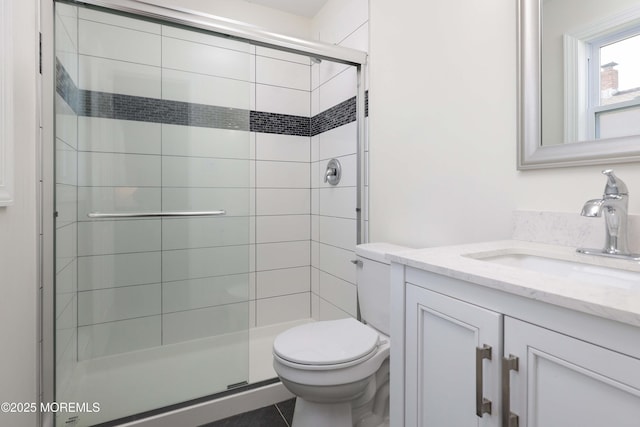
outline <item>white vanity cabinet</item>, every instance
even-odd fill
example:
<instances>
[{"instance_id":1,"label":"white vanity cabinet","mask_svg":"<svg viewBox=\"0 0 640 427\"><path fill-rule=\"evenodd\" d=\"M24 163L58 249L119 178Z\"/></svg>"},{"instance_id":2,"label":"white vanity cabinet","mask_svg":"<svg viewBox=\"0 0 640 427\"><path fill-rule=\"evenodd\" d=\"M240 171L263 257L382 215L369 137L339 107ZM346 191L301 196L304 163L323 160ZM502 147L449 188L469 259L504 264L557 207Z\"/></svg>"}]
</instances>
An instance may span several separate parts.
<instances>
[{"instance_id":1,"label":"white vanity cabinet","mask_svg":"<svg viewBox=\"0 0 640 427\"><path fill-rule=\"evenodd\" d=\"M518 357L518 371L509 371L510 409L512 414L517 414L519 423L506 426L535 427L560 427L569 426L592 427L638 427L640 423L640 359L632 357L528 323L505 317L504 322L504 345L505 357Z\"/></svg>"},{"instance_id":2,"label":"white vanity cabinet","mask_svg":"<svg viewBox=\"0 0 640 427\"><path fill-rule=\"evenodd\" d=\"M405 382L406 426L453 426L460 427L483 426L499 427L499 417L496 413L500 396L499 381L502 333L502 315L413 285L406 284L406 361ZM482 417L478 418L477 411Z\"/></svg>"},{"instance_id":3,"label":"white vanity cabinet","mask_svg":"<svg viewBox=\"0 0 640 427\"><path fill-rule=\"evenodd\" d=\"M393 264L392 283L392 379L391 427L457 427L480 426L513 427L640 427L640 328L570 310L442 275Z\"/></svg>"}]
</instances>

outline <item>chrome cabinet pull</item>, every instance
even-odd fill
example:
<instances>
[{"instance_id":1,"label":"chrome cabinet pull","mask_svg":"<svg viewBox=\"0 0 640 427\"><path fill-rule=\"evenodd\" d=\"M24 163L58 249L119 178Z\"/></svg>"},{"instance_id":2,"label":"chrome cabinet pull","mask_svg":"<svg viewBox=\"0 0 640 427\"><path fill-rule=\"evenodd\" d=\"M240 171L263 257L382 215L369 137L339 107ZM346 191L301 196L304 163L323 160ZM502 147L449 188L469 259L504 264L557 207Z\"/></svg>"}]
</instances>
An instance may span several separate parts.
<instances>
[{"instance_id":1,"label":"chrome cabinet pull","mask_svg":"<svg viewBox=\"0 0 640 427\"><path fill-rule=\"evenodd\" d=\"M91 212L86 215L90 218L153 218L176 217L190 217L209 216L226 215L226 210L217 210L215 211L205 211L183 212L136 212L114 213Z\"/></svg>"},{"instance_id":2,"label":"chrome cabinet pull","mask_svg":"<svg viewBox=\"0 0 640 427\"><path fill-rule=\"evenodd\" d=\"M485 344L481 347L476 347L476 415L482 419L484 413L491 414L492 406L492 402L489 400L483 397L483 362L485 359L492 360L492 347Z\"/></svg>"},{"instance_id":3,"label":"chrome cabinet pull","mask_svg":"<svg viewBox=\"0 0 640 427\"><path fill-rule=\"evenodd\" d=\"M357 260L351 260L350 262L356 265L357 266L362 266L363 262L361 260L355 259Z\"/></svg>"},{"instance_id":4,"label":"chrome cabinet pull","mask_svg":"<svg viewBox=\"0 0 640 427\"><path fill-rule=\"evenodd\" d=\"M510 354L509 357L502 359L502 415L502 427L518 427L519 423L519 416L510 411L510 372L513 371L518 372L519 368L519 358Z\"/></svg>"}]
</instances>

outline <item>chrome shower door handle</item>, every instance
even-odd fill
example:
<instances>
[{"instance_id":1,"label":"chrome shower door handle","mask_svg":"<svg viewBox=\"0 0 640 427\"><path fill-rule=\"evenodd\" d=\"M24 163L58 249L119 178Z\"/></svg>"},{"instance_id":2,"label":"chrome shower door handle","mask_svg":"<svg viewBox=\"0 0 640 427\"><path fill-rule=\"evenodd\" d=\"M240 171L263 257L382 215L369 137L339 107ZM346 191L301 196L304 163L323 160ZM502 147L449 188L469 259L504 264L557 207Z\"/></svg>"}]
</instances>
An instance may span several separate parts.
<instances>
[{"instance_id":1,"label":"chrome shower door handle","mask_svg":"<svg viewBox=\"0 0 640 427\"><path fill-rule=\"evenodd\" d=\"M91 212L87 214L87 217L96 219L101 218L160 218L183 217L192 217L213 216L226 215L226 210L217 210L215 211L187 211L165 212L111 212L107 213L99 212Z\"/></svg>"},{"instance_id":2,"label":"chrome shower door handle","mask_svg":"<svg viewBox=\"0 0 640 427\"><path fill-rule=\"evenodd\" d=\"M492 359L492 347L485 344L481 347L476 347L476 415L482 419L484 413L491 414L492 408L492 402L483 396L483 363L485 359L491 361Z\"/></svg>"}]
</instances>

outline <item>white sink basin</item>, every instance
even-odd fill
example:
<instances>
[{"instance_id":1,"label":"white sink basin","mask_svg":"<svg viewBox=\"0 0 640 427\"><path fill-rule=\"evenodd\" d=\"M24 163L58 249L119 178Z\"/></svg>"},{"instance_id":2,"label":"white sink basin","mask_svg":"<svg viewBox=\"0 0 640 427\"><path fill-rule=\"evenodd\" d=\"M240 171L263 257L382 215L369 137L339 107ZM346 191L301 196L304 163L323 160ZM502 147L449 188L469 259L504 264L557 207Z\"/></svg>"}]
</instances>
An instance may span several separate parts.
<instances>
[{"instance_id":1,"label":"white sink basin","mask_svg":"<svg viewBox=\"0 0 640 427\"><path fill-rule=\"evenodd\" d=\"M519 253L510 253L497 255L469 254L470 257L483 261L520 268L570 279L575 281L598 284L607 284L611 286L628 289L640 289L640 271L633 271L607 266L596 265L529 254ZM635 268L638 264L632 264ZM632 261L621 261L624 263Z\"/></svg>"}]
</instances>

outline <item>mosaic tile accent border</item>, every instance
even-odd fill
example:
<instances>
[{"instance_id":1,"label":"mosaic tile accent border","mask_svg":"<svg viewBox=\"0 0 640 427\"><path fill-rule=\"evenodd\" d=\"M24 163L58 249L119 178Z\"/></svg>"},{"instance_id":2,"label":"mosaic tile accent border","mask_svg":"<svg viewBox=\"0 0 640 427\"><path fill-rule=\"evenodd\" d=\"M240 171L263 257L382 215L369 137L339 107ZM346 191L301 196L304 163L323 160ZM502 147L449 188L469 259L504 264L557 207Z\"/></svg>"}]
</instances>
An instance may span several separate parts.
<instances>
[{"instance_id":1,"label":"mosaic tile accent border","mask_svg":"<svg viewBox=\"0 0 640 427\"><path fill-rule=\"evenodd\" d=\"M311 137L352 122L356 121L356 97L351 98L312 117L308 117L223 107L167 100L78 89L68 73L56 57L56 91L78 115L85 116L172 124L190 126L242 130L263 133L304 136ZM365 94L365 116L368 116L368 90Z\"/></svg>"},{"instance_id":2,"label":"mosaic tile accent border","mask_svg":"<svg viewBox=\"0 0 640 427\"><path fill-rule=\"evenodd\" d=\"M230 108L160 99L126 95L80 90L79 92L78 115L85 116L160 123L202 127L242 130L249 130L249 124L250 114L249 110Z\"/></svg>"},{"instance_id":3,"label":"mosaic tile accent border","mask_svg":"<svg viewBox=\"0 0 640 427\"><path fill-rule=\"evenodd\" d=\"M253 132L302 136L310 136L310 124L311 118L308 117L266 112L254 111L250 111L250 130Z\"/></svg>"}]
</instances>

